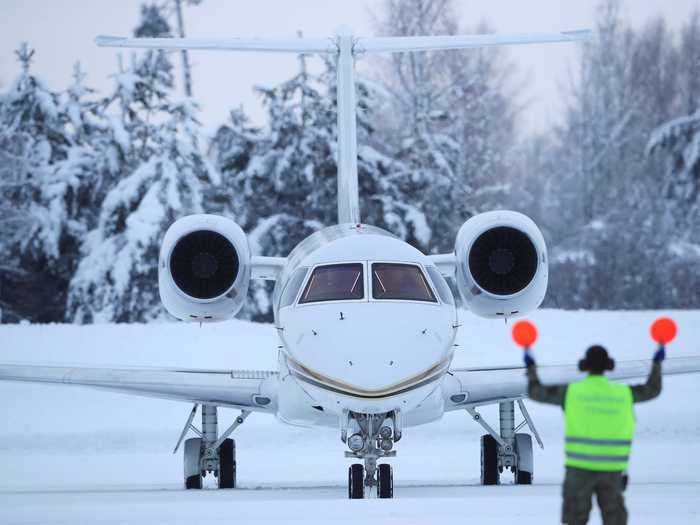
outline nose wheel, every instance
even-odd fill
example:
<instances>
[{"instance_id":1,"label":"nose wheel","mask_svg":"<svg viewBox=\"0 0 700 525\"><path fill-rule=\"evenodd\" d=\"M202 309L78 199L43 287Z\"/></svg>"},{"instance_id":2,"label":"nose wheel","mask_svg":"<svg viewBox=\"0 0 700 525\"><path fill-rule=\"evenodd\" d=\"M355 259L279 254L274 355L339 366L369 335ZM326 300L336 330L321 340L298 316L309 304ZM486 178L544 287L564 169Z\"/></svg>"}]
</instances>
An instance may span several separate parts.
<instances>
[{"instance_id":1,"label":"nose wheel","mask_svg":"<svg viewBox=\"0 0 700 525\"><path fill-rule=\"evenodd\" d=\"M364 469L363 465L358 463L359 464L354 464L349 467L348 494L349 499L363 499L365 494L364 487Z\"/></svg>"},{"instance_id":2,"label":"nose wheel","mask_svg":"<svg viewBox=\"0 0 700 525\"><path fill-rule=\"evenodd\" d=\"M367 484L364 466L358 463L349 466L348 491L348 495L349 499L364 499L366 492L370 491L372 486L377 486L377 496L381 499L389 499L393 498L393 470L391 465L387 464L380 464L376 472L376 478L373 483Z\"/></svg>"},{"instance_id":3,"label":"nose wheel","mask_svg":"<svg viewBox=\"0 0 700 525\"><path fill-rule=\"evenodd\" d=\"M377 490L379 498L384 499L393 498L393 470L391 465L387 464L379 464Z\"/></svg>"},{"instance_id":4,"label":"nose wheel","mask_svg":"<svg viewBox=\"0 0 700 525\"><path fill-rule=\"evenodd\" d=\"M348 472L348 499L360 499L375 496L381 499L393 498L393 471L391 465L385 463L379 464L377 460L395 456L396 452L392 450L395 442L401 438L401 425L400 419L394 412L386 414L365 414L347 413L347 423L341 428L341 438L351 450L345 453L346 457L363 460L363 463L355 463L350 466ZM348 429L352 432L349 436Z\"/></svg>"}]
</instances>

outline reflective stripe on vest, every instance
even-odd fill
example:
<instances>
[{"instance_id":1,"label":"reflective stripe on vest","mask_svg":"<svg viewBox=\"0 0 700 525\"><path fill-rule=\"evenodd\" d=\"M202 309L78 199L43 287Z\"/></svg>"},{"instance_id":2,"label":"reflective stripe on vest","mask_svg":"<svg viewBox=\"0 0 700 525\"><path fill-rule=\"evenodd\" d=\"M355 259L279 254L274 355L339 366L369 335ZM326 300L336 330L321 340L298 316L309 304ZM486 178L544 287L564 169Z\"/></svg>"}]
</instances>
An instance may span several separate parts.
<instances>
[{"instance_id":1,"label":"reflective stripe on vest","mask_svg":"<svg viewBox=\"0 0 700 525\"><path fill-rule=\"evenodd\" d=\"M622 471L627 469L635 425L632 393L629 386L609 383L605 376L591 375L582 381L568 385L565 402L566 432L566 466L588 470L601 471Z\"/></svg>"}]
</instances>

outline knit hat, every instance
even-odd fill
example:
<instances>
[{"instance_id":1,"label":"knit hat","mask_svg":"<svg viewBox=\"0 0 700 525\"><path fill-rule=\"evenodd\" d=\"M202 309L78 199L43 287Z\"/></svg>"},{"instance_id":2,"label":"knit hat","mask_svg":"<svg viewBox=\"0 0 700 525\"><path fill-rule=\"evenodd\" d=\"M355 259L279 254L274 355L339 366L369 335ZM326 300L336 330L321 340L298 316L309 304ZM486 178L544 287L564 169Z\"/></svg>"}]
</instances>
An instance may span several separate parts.
<instances>
[{"instance_id":1,"label":"knit hat","mask_svg":"<svg viewBox=\"0 0 700 525\"><path fill-rule=\"evenodd\" d=\"M613 370L615 365L614 361L609 355L606 349L599 345L595 345L588 348L585 355L585 358L579 361L579 368L581 371L585 371L597 373L601 373L607 370Z\"/></svg>"}]
</instances>

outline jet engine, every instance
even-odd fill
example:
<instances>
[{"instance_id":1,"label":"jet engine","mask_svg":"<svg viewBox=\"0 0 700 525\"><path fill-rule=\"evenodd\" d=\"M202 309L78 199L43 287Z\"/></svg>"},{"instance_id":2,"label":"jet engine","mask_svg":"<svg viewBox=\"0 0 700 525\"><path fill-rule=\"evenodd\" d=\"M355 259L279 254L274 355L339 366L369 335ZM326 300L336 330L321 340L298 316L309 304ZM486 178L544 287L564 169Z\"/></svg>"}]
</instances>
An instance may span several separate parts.
<instances>
[{"instance_id":1,"label":"jet engine","mask_svg":"<svg viewBox=\"0 0 700 525\"><path fill-rule=\"evenodd\" d=\"M205 214L184 216L169 227L162 242L159 259L159 290L162 303L171 314L181 320L202 322L229 319L241 309L246 297L251 275L251 257L247 236L235 222L223 217Z\"/></svg>"},{"instance_id":2,"label":"jet engine","mask_svg":"<svg viewBox=\"0 0 700 525\"><path fill-rule=\"evenodd\" d=\"M530 218L520 213L511 211L494 211L476 215L464 223L458 232L455 249L456 259L456 280L459 291L465 304L474 314L488 318L516 316L536 309L544 299L548 280L548 269L546 245L540 230Z\"/></svg>"}]
</instances>

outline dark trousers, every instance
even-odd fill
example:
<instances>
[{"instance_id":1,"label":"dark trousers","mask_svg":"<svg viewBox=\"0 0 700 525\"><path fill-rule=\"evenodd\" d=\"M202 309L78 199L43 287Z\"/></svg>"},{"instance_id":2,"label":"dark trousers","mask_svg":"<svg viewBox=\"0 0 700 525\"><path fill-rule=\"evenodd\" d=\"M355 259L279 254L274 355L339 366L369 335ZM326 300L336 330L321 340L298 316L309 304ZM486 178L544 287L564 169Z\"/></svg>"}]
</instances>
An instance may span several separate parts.
<instances>
[{"instance_id":1,"label":"dark trousers","mask_svg":"<svg viewBox=\"0 0 700 525\"><path fill-rule=\"evenodd\" d=\"M627 511L625 507L623 493L623 472L599 472L567 467L563 490L563 500L562 523L569 525L582 525L587 524L592 505L592 497L595 493L601 512L604 525L627 525Z\"/></svg>"}]
</instances>

